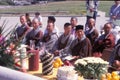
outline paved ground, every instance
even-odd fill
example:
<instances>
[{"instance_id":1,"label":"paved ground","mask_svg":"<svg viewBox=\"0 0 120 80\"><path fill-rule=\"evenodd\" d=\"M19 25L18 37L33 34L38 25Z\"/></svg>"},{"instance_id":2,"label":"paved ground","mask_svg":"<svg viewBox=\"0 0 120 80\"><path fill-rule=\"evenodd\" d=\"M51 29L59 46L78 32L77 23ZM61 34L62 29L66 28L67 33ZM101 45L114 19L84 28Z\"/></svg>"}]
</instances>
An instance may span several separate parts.
<instances>
[{"instance_id":1,"label":"paved ground","mask_svg":"<svg viewBox=\"0 0 120 80\"><path fill-rule=\"evenodd\" d=\"M19 17L1 17L1 20L0 20L0 25L2 25L3 22L6 19L8 21L7 25L6 25L7 27L6 27L6 30L7 30L6 33L8 32L9 30L12 29L17 23L20 24L20 22L19 22ZM65 22L70 22L70 19L71 17L69 16L69 17L58 17L58 16L56 17L56 25L59 29L60 32L63 32L63 26ZM96 26L97 29L100 30L101 26L103 26L107 22L108 18L107 17L97 17ZM85 24L86 21L86 17L77 17L78 18L78 24L82 24L83 25ZM46 28L46 23L47 23L47 17L43 17L43 27L41 28L44 31L44 29ZM10 26L12 26L10 27ZM32 19L32 18L31 18ZM7 29L8 29L8 30Z\"/></svg>"}]
</instances>

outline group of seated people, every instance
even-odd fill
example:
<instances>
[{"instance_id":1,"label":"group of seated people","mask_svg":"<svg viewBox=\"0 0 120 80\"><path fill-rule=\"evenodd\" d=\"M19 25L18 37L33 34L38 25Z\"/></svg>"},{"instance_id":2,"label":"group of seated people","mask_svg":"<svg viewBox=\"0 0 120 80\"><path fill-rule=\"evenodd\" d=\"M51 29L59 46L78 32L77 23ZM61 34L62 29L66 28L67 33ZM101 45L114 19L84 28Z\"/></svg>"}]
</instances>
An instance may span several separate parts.
<instances>
[{"instance_id":1,"label":"group of seated people","mask_svg":"<svg viewBox=\"0 0 120 80\"><path fill-rule=\"evenodd\" d=\"M112 23L106 23L103 28L104 31L105 32L100 35L95 25L95 20L92 18L89 19L88 24L88 30L85 31L83 25L78 25L78 21L77 17L71 17L70 22L66 22L64 25L64 30L63 34L59 35L57 27L55 24L56 19L55 18L54 16L49 16L47 21L47 25L45 30L44 33L41 29L39 22L39 20L35 18L32 21L32 28L27 25L27 23L26 19L24 15L23 14L20 18L21 26L17 27L16 30L15 35L15 39L18 40L22 39L22 43L26 44L27 45L31 48L32 47L33 49L41 51L43 48L49 52L49 53L54 54L55 57L58 56L63 60L68 56L73 56L71 57L75 60L81 58L93 56L96 57L102 57L102 56L104 49L108 48L111 49L115 49L111 52L115 54L111 54L114 55L114 60L113 57L112 58L110 58L111 65L117 65L117 69L119 69L120 71L120 57L119 52L120 54L120 49L117 48L117 51L115 50L117 45L118 47L120 44L120 40L116 39L116 35L114 35L113 28L111 24Z\"/></svg>"}]
</instances>

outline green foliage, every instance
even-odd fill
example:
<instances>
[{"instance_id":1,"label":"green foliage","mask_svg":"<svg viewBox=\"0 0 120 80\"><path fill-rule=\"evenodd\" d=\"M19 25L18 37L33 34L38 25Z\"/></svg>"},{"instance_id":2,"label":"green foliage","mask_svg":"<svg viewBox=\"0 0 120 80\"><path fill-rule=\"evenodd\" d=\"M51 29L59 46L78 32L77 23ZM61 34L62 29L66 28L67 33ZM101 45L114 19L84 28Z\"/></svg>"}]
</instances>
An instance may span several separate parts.
<instances>
[{"instance_id":1,"label":"green foliage","mask_svg":"<svg viewBox=\"0 0 120 80\"><path fill-rule=\"evenodd\" d=\"M14 3L13 4L12 0L1 0L0 3L0 5L13 5Z\"/></svg>"},{"instance_id":2,"label":"green foliage","mask_svg":"<svg viewBox=\"0 0 120 80\"><path fill-rule=\"evenodd\" d=\"M13 55L11 53L7 53L7 49L13 41L14 42L14 39L13 36L11 36L14 32L15 29L13 29L10 32L8 32L8 34L6 34L4 38L8 38L7 40L3 41L3 43L0 44L0 64L2 66L10 68L15 69L15 66L14 66L14 58ZM7 23L6 23L6 20L5 19L1 27L1 32L3 34L3 32L5 28ZM17 44L16 46L18 46ZM9 36L10 36L10 37ZM9 37L9 38L8 37ZM15 48L16 48L16 47Z\"/></svg>"},{"instance_id":3,"label":"green foliage","mask_svg":"<svg viewBox=\"0 0 120 80\"><path fill-rule=\"evenodd\" d=\"M0 0L0 5L9 5L7 2L1 1Z\"/></svg>"},{"instance_id":4,"label":"green foliage","mask_svg":"<svg viewBox=\"0 0 120 80\"><path fill-rule=\"evenodd\" d=\"M14 69L15 68L14 65L14 61L13 56L9 54L5 54L4 51L0 51L0 65L6 67Z\"/></svg>"},{"instance_id":5,"label":"green foliage","mask_svg":"<svg viewBox=\"0 0 120 80\"><path fill-rule=\"evenodd\" d=\"M21 68L22 67L20 67L14 64L17 64L15 63L22 61L20 60L25 59L31 57L32 54L33 56L32 52L31 54L27 54L27 56L25 56L21 50L23 50L23 45L25 45L21 43L24 36L23 35L20 39L19 37L19 40L15 39L15 34L14 34L16 30L16 27L19 25L16 24L14 28L11 30L5 35L6 30L3 30L7 27L6 24L8 23L7 20L4 20L2 26L0 28L1 34L6 36L4 38L6 39L1 43L0 41L0 66L9 67L7 68L17 69L17 70ZM18 60L18 58L21 59L16 62L15 61L16 57Z\"/></svg>"},{"instance_id":6,"label":"green foliage","mask_svg":"<svg viewBox=\"0 0 120 80\"><path fill-rule=\"evenodd\" d=\"M93 61L94 62L90 62L86 60L81 60L76 64L75 65L75 70L82 76L86 79L99 79L101 75L102 74L107 72L107 64L105 63L101 63L99 62L97 63ZM84 64L80 61L84 61L87 63L83 65Z\"/></svg>"},{"instance_id":7,"label":"green foliage","mask_svg":"<svg viewBox=\"0 0 120 80\"><path fill-rule=\"evenodd\" d=\"M12 12L17 13L25 13L27 12L32 13L38 11L40 11L42 15L45 15L46 12L46 14L50 13L59 11L59 12L63 11L68 12L63 14L66 15L81 15L81 14L85 16L86 14L85 15L86 8L85 1L58 1L56 2L50 2L44 5L40 4L34 5L24 6L14 7L14 6L10 8L2 9L0 9L0 13L14 13ZM98 10L105 12L106 12L107 16L108 16L108 15L110 8L114 3L114 1L100 1L99 5Z\"/></svg>"}]
</instances>

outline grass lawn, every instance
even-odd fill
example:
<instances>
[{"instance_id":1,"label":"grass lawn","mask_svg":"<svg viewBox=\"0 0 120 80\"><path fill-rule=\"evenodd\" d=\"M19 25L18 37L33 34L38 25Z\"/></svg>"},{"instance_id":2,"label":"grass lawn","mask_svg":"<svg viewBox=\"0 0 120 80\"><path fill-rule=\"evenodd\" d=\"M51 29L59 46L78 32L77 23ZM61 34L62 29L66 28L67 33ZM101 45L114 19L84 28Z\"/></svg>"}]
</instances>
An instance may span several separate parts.
<instances>
[{"instance_id":1,"label":"grass lawn","mask_svg":"<svg viewBox=\"0 0 120 80\"><path fill-rule=\"evenodd\" d=\"M38 11L42 13L42 15L45 15L45 13L48 13L47 16L49 13L50 11L50 14L55 15L60 15L56 13L63 12L64 12L64 15L83 15L85 13L86 9L85 5L85 1L62 1L60 2L51 2L47 4L41 4L26 6L14 6L9 8L1 9L0 8L0 13L19 13L34 12ZM99 10L102 11L106 12L107 17L108 15L108 13L111 6L114 2L112 1L100 1L99 6Z\"/></svg>"}]
</instances>

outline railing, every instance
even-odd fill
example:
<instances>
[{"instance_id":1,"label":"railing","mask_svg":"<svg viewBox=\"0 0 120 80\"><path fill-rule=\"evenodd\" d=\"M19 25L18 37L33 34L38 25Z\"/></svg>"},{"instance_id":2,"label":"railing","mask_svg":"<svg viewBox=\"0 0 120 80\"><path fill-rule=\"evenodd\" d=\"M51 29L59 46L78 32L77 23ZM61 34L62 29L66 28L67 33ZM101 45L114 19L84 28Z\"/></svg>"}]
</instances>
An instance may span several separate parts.
<instances>
[{"instance_id":1,"label":"railing","mask_svg":"<svg viewBox=\"0 0 120 80\"><path fill-rule=\"evenodd\" d=\"M41 78L25 73L24 73L10 69L0 66L0 80L46 80Z\"/></svg>"}]
</instances>

